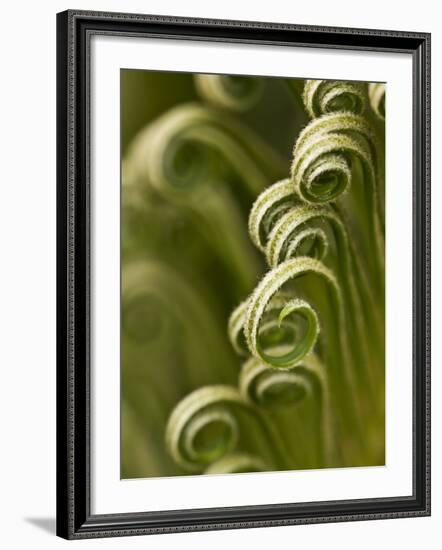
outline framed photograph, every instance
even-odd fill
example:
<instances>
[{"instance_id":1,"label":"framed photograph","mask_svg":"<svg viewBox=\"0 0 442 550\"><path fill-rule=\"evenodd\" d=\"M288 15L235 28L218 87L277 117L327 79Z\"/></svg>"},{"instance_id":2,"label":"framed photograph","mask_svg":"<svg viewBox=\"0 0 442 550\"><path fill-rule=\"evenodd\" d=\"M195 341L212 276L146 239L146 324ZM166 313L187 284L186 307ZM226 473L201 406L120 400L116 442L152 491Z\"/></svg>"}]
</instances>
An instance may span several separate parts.
<instances>
[{"instance_id":1,"label":"framed photograph","mask_svg":"<svg viewBox=\"0 0 442 550\"><path fill-rule=\"evenodd\" d=\"M58 341L57 362L57 534L67 539L420 516L430 515L430 37L427 33L335 28L66 10L57 16Z\"/></svg>"}]
</instances>

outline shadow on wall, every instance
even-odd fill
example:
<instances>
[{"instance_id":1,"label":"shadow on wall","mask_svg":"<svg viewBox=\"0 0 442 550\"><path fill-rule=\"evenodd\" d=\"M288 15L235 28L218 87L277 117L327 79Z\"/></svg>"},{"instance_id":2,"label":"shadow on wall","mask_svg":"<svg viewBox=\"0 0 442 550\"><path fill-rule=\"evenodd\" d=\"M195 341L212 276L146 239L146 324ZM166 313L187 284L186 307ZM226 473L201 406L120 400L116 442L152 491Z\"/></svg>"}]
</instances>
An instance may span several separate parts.
<instances>
[{"instance_id":1,"label":"shadow on wall","mask_svg":"<svg viewBox=\"0 0 442 550\"><path fill-rule=\"evenodd\" d=\"M25 521L33 525L50 534L55 535L56 529L56 521L55 517L41 517L39 518L24 518Z\"/></svg>"}]
</instances>

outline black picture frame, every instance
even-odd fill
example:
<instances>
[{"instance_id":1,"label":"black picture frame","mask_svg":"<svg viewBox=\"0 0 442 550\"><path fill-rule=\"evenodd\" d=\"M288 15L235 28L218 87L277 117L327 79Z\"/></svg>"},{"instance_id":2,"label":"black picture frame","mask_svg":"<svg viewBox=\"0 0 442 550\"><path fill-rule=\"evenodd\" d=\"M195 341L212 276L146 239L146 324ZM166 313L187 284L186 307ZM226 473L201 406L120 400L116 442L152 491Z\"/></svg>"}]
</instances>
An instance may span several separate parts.
<instances>
[{"instance_id":1,"label":"black picture frame","mask_svg":"<svg viewBox=\"0 0 442 550\"><path fill-rule=\"evenodd\" d=\"M214 20L68 10L57 15L57 486L57 535L68 539L285 525L423 516L430 515L430 35L426 33L323 27L237 21ZM90 261L89 229L91 213L89 203L89 42L93 34L164 37L168 38L265 44L410 53L413 60L413 328L413 496L273 505L254 505L237 507L94 515L90 512L90 313L89 265Z\"/></svg>"}]
</instances>

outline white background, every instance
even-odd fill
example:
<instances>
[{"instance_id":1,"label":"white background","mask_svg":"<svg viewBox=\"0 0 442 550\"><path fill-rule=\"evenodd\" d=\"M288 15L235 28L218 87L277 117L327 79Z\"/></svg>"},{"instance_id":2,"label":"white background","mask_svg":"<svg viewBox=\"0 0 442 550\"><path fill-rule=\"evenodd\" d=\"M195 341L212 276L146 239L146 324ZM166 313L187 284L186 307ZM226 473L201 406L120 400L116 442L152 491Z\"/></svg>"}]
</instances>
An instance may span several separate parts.
<instances>
[{"instance_id":1,"label":"white background","mask_svg":"<svg viewBox=\"0 0 442 550\"><path fill-rule=\"evenodd\" d=\"M442 34L436 1L389 3L380 0L358 5L352 0L317 0L304 4L275 0L263 6L255 2L222 1L218 4L195 0L179 1L76 1L75 5L63 2L27 3L3 8L1 41L2 71L0 128L2 139L0 222L2 257L0 296L2 382L0 386L1 452L0 457L2 546L13 549L26 547L50 549L72 544L90 547L129 548L199 548L252 545L258 548L277 546L340 549L398 546L407 550L422 544L434 549L438 543L430 541L442 537L442 456L441 359L440 332L442 327L440 286L433 284L433 516L428 518L171 535L68 543L54 537L55 491L55 13L68 7L190 16L229 18L295 23L427 31L433 33L433 231L433 282L442 279L441 249L441 160L435 156L442 146L440 98L442 93Z\"/></svg>"}]
</instances>

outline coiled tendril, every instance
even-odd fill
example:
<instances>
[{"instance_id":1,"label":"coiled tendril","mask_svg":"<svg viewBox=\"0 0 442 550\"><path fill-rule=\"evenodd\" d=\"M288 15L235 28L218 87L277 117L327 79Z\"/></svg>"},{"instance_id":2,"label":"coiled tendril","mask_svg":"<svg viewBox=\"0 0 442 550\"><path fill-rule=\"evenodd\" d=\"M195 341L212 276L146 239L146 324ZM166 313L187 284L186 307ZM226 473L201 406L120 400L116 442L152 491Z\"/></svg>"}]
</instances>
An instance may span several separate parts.
<instances>
[{"instance_id":1,"label":"coiled tendril","mask_svg":"<svg viewBox=\"0 0 442 550\"><path fill-rule=\"evenodd\" d=\"M267 445L276 458L276 465L284 463L284 452L278 447L279 443L271 426L258 410L244 400L237 388L226 385L203 386L192 392L179 402L170 414L166 429L165 439L167 449L176 462L188 471L201 471L210 464L218 460L235 449L238 441L240 428L238 420L238 414L241 410L251 416L258 424L266 440Z\"/></svg>"},{"instance_id":2,"label":"coiled tendril","mask_svg":"<svg viewBox=\"0 0 442 550\"><path fill-rule=\"evenodd\" d=\"M194 192L206 185L235 181L239 178L247 190L254 195L266 185L269 177L276 176L284 171L284 163L276 153L252 131L224 113L219 113L203 106L189 104L172 109L160 117L136 138L129 155L132 163L136 166L138 179L149 184L162 196L175 200L186 200L189 192Z\"/></svg>"},{"instance_id":3,"label":"coiled tendril","mask_svg":"<svg viewBox=\"0 0 442 550\"><path fill-rule=\"evenodd\" d=\"M269 272L265 276L255 289L249 300L244 325L244 332L250 353L273 367L285 368L290 367L311 351L316 341L319 331L319 324L316 312L310 304L303 300L296 298L286 301L279 314L280 323L290 315L294 314L297 326L294 340L289 350L285 350L280 354L274 354L271 349L262 338L262 325L265 320L265 313L273 297L290 281L308 273L312 272L327 280L331 285L340 302L340 290L332 272L319 261L306 257L287 260Z\"/></svg>"},{"instance_id":4,"label":"coiled tendril","mask_svg":"<svg viewBox=\"0 0 442 550\"><path fill-rule=\"evenodd\" d=\"M262 94L264 84L263 79L248 76L232 75L221 75L199 74L194 76L194 80L197 91L202 97L217 107L237 111L244 111L249 109L255 105L259 100Z\"/></svg>"},{"instance_id":5,"label":"coiled tendril","mask_svg":"<svg viewBox=\"0 0 442 550\"><path fill-rule=\"evenodd\" d=\"M259 329L259 335L260 345L265 349L271 348L275 351L280 352L285 348L296 345L297 340L305 329L302 325L302 320L290 314L297 313L302 315L301 306L307 305L298 301L294 301L289 294L279 292L270 300L265 309ZM237 353L242 356L248 356L250 352L245 338L244 329L249 303L248 299L237 306L230 316L228 324L228 333L231 344Z\"/></svg>"},{"instance_id":6,"label":"coiled tendril","mask_svg":"<svg viewBox=\"0 0 442 550\"><path fill-rule=\"evenodd\" d=\"M376 151L374 143L376 138L364 118L348 113L337 113L323 116L314 120L301 132L294 148L291 172L295 190L304 201L314 204L332 201L348 189L352 178L352 162L354 158L359 159L364 167L369 181L365 184L370 186L376 193L375 168Z\"/></svg>"},{"instance_id":7,"label":"coiled tendril","mask_svg":"<svg viewBox=\"0 0 442 550\"><path fill-rule=\"evenodd\" d=\"M241 394L250 401L257 405L266 406L281 406L298 403L307 397L314 391L310 379L304 375L303 368L301 368L302 360L293 367L281 370L270 367L255 357L250 357L242 367L239 379L239 386Z\"/></svg>"},{"instance_id":8,"label":"coiled tendril","mask_svg":"<svg viewBox=\"0 0 442 550\"><path fill-rule=\"evenodd\" d=\"M170 415L166 429L166 444L170 453L177 463L187 470L192 471L198 471L235 448L238 438L238 424L236 418L229 409L230 404L243 405L243 401L238 391L233 387L217 385L199 388L180 401Z\"/></svg>"},{"instance_id":9,"label":"coiled tendril","mask_svg":"<svg viewBox=\"0 0 442 550\"><path fill-rule=\"evenodd\" d=\"M351 112L356 114L360 114L365 110L366 104L366 90L364 85L360 83L346 81L306 80L303 93L303 101L306 109L311 118L315 118L327 113L340 112Z\"/></svg>"},{"instance_id":10,"label":"coiled tendril","mask_svg":"<svg viewBox=\"0 0 442 550\"><path fill-rule=\"evenodd\" d=\"M266 248L266 257L270 266L275 267L284 260L294 257L307 256L321 260L326 256L329 246L329 241L326 232L326 226L324 222L331 222L339 228L339 237L344 238L345 232L337 215L328 207L314 208L307 206L298 206L283 214L271 231Z\"/></svg>"}]
</instances>

